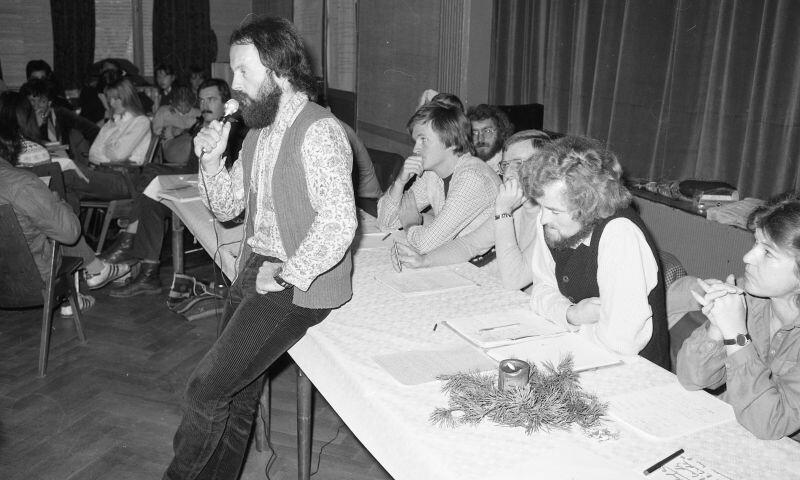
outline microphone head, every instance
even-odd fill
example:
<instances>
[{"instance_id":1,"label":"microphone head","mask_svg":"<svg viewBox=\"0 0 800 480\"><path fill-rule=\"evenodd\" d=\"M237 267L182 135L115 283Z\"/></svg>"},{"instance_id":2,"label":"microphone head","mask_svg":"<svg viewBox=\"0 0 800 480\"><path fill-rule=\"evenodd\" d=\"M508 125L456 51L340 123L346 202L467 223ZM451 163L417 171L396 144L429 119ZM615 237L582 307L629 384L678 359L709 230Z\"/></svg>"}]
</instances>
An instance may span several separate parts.
<instances>
[{"instance_id":1,"label":"microphone head","mask_svg":"<svg viewBox=\"0 0 800 480\"><path fill-rule=\"evenodd\" d=\"M228 117L230 116L239 110L239 104L237 100L231 98L225 103L224 108L224 116Z\"/></svg>"}]
</instances>

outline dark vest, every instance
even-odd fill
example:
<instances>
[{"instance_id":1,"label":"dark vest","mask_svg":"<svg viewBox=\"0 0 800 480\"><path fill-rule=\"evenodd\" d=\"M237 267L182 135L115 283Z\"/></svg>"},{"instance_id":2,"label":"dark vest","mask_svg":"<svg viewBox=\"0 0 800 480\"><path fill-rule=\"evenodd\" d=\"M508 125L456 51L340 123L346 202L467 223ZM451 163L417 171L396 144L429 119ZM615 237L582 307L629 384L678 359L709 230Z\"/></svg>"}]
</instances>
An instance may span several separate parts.
<instances>
[{"instance_id":1,"label":"dark vest","mask_svg":"<svg viewBox=\"0 0 800 480\"><path fill-rule=\"evenodd\" d=\"M556 265L555 272L560 292L574 303L593 297L599 297L599 288L597 282L597 264L599 243L606 224L616 218L626 218L633 222L642 232L658 264L658 283L648 296L648 301L653 314L652 322L653 328L651 339L639 353L639 355L668 370L670 366L669 347L663 271L656 246L644 224L634 210L626 208L603 220L594 229L589 247L581 243L577 248L560 250L550 249Z\"/></svg>"},{"instance_id":2,"label":"dark vest","mask_svg":"<svg viewBox=\"0 0 800 480\"><path fill-rule=\"evenodd\" d=\"M316 216L308 194L305 170L302 163L301 152L303 142L308 128L315 122L323 118L334 118L328 111L314 103L308 102L285 132L279 151L272 177L272 195L278 228L286 254L290 257L294 255L300 244L306 236ZM319 275L305 293L295 286L293 303L301 307L321 309L326 308L336 308L349 301L352 295L351 273L353 265L349 248L342 259L331 269ZM255 150L260 130L250 130L243 143L240 158L243 168L243 178L245 189L249 190ZM254 192L249 192L248 211L243 249L239 264L240 269L244 267L251 250L246 240L252 236L254 231L253 224L256 210L257 196Z\"/></svg>"}]
</instances>

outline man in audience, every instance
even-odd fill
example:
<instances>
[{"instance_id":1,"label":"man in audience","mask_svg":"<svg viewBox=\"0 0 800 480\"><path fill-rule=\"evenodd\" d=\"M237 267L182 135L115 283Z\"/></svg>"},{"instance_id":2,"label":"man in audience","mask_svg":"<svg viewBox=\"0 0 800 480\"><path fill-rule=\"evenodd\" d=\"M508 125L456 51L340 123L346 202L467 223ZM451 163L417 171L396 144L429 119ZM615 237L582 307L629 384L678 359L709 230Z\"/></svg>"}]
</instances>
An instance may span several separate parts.
<instances>
[{"instance_id":1,"label":"man in audience","mask_svg":"<svg viewBox=\"0 0 800 480\"><path fill-rule=\"evenodd\" d=\"M236 478L244 460L258 402L268 367L306 334L307 329L325 319L332 309L345 304L352 294L351 281L352 263L349 250L357 224L350 170L353 158L343 129L329 112L308 100L315 84L301 38L287 19L262 18L235 30L231 37L230 62L234 75L233 86L246 124L252 128L243 145L241 156L229 171L224 168L223 155L230 127L215 121L195 137L195 152L200 158L200 197L219 220L229 220L246 210L246 233L238 263L238 276L231 288L223 315L221 335L191 374L186 388L184 415L173 442L175 455L165 474L164 479L209 478Z\"/></svg>"},{"instance_id":2,"label":"man in audience","mask_svg":"<svg viewBox=\"0 0 800 480\"><path fill-rule=\"evenodd\" d=\"M631 195L621 182L622 168L614 154L592 139L577 137L564 137L542 147L529 162L523 164L520 176L525 195L538 203L541 209L532 259L533 282L531 302L534 312L569 329L582 331L595 341L622 355L640 355L666 369L670 366L664 287L655 245L640 218L630 207Z\"/></svg>"},{"instance_id":3,"label":"man in audience","mask_svg":"<svg viewBox=\"0 0 800 480\"><path fill-rule=\"evenodd\" d=\"M461 110L436 102L431 102L420 107L406 125L415 143L413 155L407 158L399 175L378 203L378 226L383 229L405 228L409 249L400 246L404 254L416 253L425 254L457 238L470 233L492 219L494 202L500 181L496 173L484 162L472 155L474 151L469 138L470 123ZM416 176L414 184L404 192L407 183ZM493 245L490 241L482 251L488 250ZM422 213L430 205L432 213Z\"/></svg>"},{"instance_id":4,"label":"man in audience","mask_svg":"<svg viewBox=\"0 0 800 480\"><path fill-rule=\"evenodd\" d=\"M171 104L162 104L156 112L152 121L152 125L153 133L159 136L162 142L167 142L192 128L198 121L201 114L200 110L194 107L196 100L196 94L187 86L179 85L174 88Z\"/></svg>"},{"instance_id":5,"label":"man in audience","mask_svg":"<svg viewBox=\"0 0 800 480\"><path fill-rule=\"evenodd\" d=\"M26 80L30 81L34 79L45 80L52 84L52 96L51 101L58 106L71 110L72 106L64 95L63 87L53 72L51 67L45 60L30 60L26 65Z\"/></svg>"},{"instance_id":6,"label":"man in audience","mask_svg":"<svg viewBox=\"0 0 800 480\"><path fill-rule=\"evenodd\" d=\"M501 151L505 141L513 132L513 128L504 112L493 106L485 104L481 104L468 109L467 114L472 126L472 140L477 156L488 164L496 173L501 174L499 165L502 155Z\"/></svg>"},{"instance_id":7,"label":"man in audience","mask_svg":"<svg viewBox=\"0 0 800 480\"><path fill-rule=\"evenodd\" d=\"M176 78L174 70L171 65L162 63L155 68L155 79L159 89L160 100L159 101L159 106L167 105L171 105L172 101L172 86Z\"/></svg>"},{"instance_id":8,"label":"man in audience","mask_svg":"<svg viewBox=\"0 0 800 480\"><path fill-rule=\"evenodd\" d=\"M88 164L89 148L101 129L96 124L68 109L54 104L55 88L50 81L35 78L22 85L20 92L27 97L36 111L36 117L40 130L41 138L48 142L56 142L69 146L70 157L84 165Z\"/></svg>"},{"instance_id":9,"label":"man in audience","mask_svg":"<svg viewBox=\"0 0 800 480\"><path fill-rule=\"evenodd\" d=\"M123 298L141 295L153 295L161 292L161 284L159 276L160 257L164 235L164 219L171 218L171 211L165 206L141 193L149 182L158 175L165 174L196 173L198 166L197 156L190 149L188 161L182 164L171 162L161 165L148 164L137 183L138 192L134 200L131 222L115 243L100 256L110 263L128 263L132 261L141 262L138 272L130 282L112 289L109 294L113 297ZM211 78L200 85L199 93L202 116L190 131L191 135L186 137L192 139L200 129L209 125L213 121L221 119L224 114L224 104L230 97L230 89L224 80ZM233 123L226 154L230 166L237 158L247 129L240 121Z\"/></svg>"}]
</instances>

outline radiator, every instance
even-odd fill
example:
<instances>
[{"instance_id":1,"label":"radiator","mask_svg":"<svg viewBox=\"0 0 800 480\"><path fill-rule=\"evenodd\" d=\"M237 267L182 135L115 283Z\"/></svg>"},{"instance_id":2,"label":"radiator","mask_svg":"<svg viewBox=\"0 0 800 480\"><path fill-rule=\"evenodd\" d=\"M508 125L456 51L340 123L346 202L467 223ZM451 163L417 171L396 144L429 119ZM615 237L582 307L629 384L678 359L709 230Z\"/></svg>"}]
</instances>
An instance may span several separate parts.
<instances>
[{"instance_id":1,"label":"radiator","mask_svg":"<svg viewBox=\"0 0 800 480\"><path fill-rule=\"evenodd\" d=\"M744 272L743 255L749 250L754 241L753 234L746 230L708 220L704 217L636 196L634 201L642 218L660 249L671 253L679 259L689 274L703 278L715 278L724 279L730 272L740 277Z\"/></svg>"}]
</instances>

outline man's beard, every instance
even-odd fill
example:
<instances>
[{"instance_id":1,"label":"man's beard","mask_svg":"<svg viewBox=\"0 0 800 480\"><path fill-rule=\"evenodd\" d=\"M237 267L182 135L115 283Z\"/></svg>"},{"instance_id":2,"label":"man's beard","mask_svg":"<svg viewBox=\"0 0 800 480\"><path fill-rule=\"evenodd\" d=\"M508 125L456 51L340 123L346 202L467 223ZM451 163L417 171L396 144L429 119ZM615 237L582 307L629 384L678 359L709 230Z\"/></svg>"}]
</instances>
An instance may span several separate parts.
<instances>
[{"instance_id":1,"label":"man's beard","mask_svg":"<svg viewBox=\"0 0 800 480\"><path fill-rule=\"evenodd\" d=\"M495 140L495 142L490 146L482 142L475 145L476 154L479 158L485 162L489 160L495 156L502 148L502 144L499 140Z\"/></svg>"},{"instance_id":2,"label":"man's beard","mask_svg":"<svg viewBox=\"0 0 800 480\"><path fill-rule=\"evenodd\" d=\"M267 80L259 87L258 98L253 99L243 92L234 90L232 93L232 97L239 102L240 108L244 122L249 128L263 128L272 125L278 112L282 92L279 86L274 84L271 90L267 93Z\"/></svg>"},{"instance_id":3,"label":"man's beard","mask_svg":"<svg viewBox=\"0 0 800 480\"><path fill-rule=\"evenodd\" d=\"M553 238L549 236L547 227L543 227L545 240L549 247L555 250L563 250L575 248L590 235L594 227L595 223L591 223L582 226L575 234L569 236L569 237Z\"/></svg>"}]
</instances>

